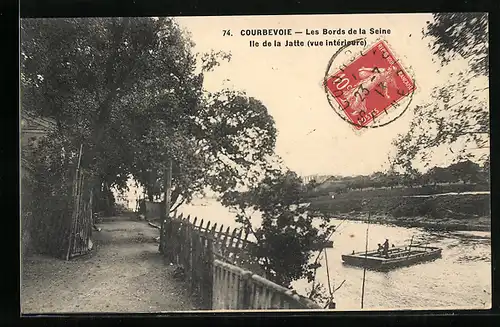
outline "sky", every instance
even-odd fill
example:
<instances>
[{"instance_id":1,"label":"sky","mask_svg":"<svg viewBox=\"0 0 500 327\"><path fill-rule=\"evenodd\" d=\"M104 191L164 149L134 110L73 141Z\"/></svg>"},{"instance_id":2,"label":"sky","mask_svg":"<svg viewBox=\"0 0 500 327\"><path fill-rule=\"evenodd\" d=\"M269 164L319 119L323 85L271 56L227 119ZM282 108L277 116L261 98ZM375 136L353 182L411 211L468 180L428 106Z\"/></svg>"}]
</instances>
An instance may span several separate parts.
<instances>
[{"instance_id":1,"label":"sky","mask_svg":"<svg viewBox=\"0 0 500 327\"><path fill-rule=\"evenodd\" d=\"M262 102L274 119L278 130L276 152L288 167L302 176L317 175L366 175L387 169L389 165L389 157L394 154L393 139L406 132L413 117L412 111L408 110L400 118L383 128L365 130L361 133L355 131L334 112L327 100L322 84L328 61L337 50L339 46L312 47L249 47L250 41L279 40L284 44L286 40L312 41L359 38L359 35L324 36L305 35L305 30L340 29L378 28L390 29L391 33L383 36L395 55L415 79L418 88L412 99L412 104L428 103L432 88L448 84L449 73L467 68L467 62L456 60L444 68L435 62L428 46L428 40L422 38L422 30L432 18L432 14L407 14L357 15L237 16L213 17L176 17L177 22L191 37L195 44L194 51L200 53L223 50L232 54L231 61L223 63L212 72L205 74L204 86L207 91L216 91L226 87L243 91ZM287 28L304 33L290 36L240 36L240 30ZM431 165L450 165L449 159L445 155L446 149L436 149L431 160ZM126 197L131 208L135 208L135 200L142 190L135 188L131 179ZM365 34L368 46L381 36ZM337 62L342 63L349 57L340 55ZM224 30L230 30L232 36L224 35Z\"/></svg>"},{"instance_id":2,"label":"sky","mask_svg":"<svg viewBox=\"0 0 500 327\"><path fill-rule=\"evenodd\" d=\"M249 41L279 40L284 44L285 40L301 40L352 39L360 36L345 35L341 36L306 35L304 30L324 29L374 28L391 29L391 34L383 36L395 54L415 78L418 88L411 103L417 104L428 100L427 96L433 87L446 84L447 74L439 70L440 66L433 62L427 39L422 39L422 30L433 16L429 14L407 14L367 15L257 16L191 17L177 17L178 24L192 35L196 52L224 51L232 53L231 61L223 64L214 71L206 74L204 87L209 91L215 91L226 87L241 90L263 102L275 121L278 132L276 151L288 167L303 176L312 175L348 175L367 174L387 168L389 154L394 149L391 143L398 134L405 133L412 118L411 110L407 110L404 115L384 128L370 129L357 133L334 112L327 101L322 85L322 80L329 60L339 46L309 47L249 47ZM240 36L241 29L289 28L305 33L291 36ZM375 42L381 35L363 35L369 44ZM230 30L233 36L224 36L224 30ZM441 157L437 154L435 163L440 164Z\"/></svg>"}]
</instances>

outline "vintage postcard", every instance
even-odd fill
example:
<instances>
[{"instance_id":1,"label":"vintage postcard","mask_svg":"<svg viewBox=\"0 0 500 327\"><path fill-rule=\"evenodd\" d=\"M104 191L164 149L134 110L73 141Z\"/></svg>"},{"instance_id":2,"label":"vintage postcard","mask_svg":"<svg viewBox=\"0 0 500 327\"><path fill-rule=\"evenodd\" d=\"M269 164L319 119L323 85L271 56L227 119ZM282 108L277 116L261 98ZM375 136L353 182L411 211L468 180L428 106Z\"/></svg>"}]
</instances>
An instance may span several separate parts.
<instances>
[{"instance_id":1,"label":"vintage postcard","mask_svg":"<svg viewBox=\"0 0 500 327\"><path fill-rule=\"evenodd\" d=\"M486 13L448 13L183 17L25 18L20 23L21 221L21 313L138 313L264 310L351 311L366 310L491 309L492 290L490 190L488 17Z\"/></svg>"}]
</instances>

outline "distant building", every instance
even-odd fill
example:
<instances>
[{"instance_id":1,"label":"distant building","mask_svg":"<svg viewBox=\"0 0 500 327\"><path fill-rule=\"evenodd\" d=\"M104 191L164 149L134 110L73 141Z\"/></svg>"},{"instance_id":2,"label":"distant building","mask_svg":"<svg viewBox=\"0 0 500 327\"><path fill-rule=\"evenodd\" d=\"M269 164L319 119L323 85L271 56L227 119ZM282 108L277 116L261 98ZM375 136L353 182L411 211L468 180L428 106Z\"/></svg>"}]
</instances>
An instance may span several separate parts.
<instances>
[{"instance_id":1,"label":"distant building","mask_svg":"<svg viewBox=\"0 0 500 327\"><path fill-rule=\"evenodd\" d=\"M306 184L313 180L317 182L318 183L322 183L329 179L332 176L328 175L310 175L308 176L302 177L303 183Z\"/></svg>"},{"instance_id":2,"label":"distant building","mask_svg":"<svg viewBox=\"0 0 500 327\"><path fill-rule=\"evenodd\" d=\"M53 130L55 130L56 126L55 122L49 119L39 118L21 111L20 131L21 151L20 165L21 189L21 220L22 224L21 228L22 248L22 255L29 253L33 247L32 235L33 214L31 205L24 204L30 202L31 195L30 182L30 177L33 169L29 159L32 149L36 147L40 139L48 135Z\"/></svg>"},{"instance_id":3,"label":"distant building","mask_svg":"<svg viewBox=\"0 0 500 327\"><path fill-rule=\"evenodd\" d=\"M47 135L51 132L56 130L56 124L55 120L48 118L37 117L32 114L22 111L21 114L21 146L24 150L28 147L32 147L37 145L39 140Z\"/></svg>"},{"instance_id":4,"label":"distant building","mask_svg":"<svg viewBox=\"0 0 500 327\"><path fill-rule=\"evenodd\" d=\"M36 147L41 139L46 136L51 132L56 130L56 123L53 119L37 117L24 111L21 111L20 131L21 133L20 137L21 145L21 173L26 173L26 169L29 169L30 165L28 157L32 149Z\"/></svg>"}]
</instances>

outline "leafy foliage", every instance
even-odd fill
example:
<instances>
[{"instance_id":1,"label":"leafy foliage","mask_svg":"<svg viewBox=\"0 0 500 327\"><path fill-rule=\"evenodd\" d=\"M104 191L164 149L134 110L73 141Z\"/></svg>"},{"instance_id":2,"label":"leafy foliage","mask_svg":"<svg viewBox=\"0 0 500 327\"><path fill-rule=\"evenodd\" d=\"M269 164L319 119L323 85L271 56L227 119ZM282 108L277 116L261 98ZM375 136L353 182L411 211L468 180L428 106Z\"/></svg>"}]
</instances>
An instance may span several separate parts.
<instances>
[{"instance_id":1,"label":"leafy foliage","mask_svg":"<svg viewBox=\"0 0 500 327\"><path fill-rule=\"evenodd\" d=\"M101 18L25 19L21 25L21 59L22 107L39 115L51 117L57 121L59 132L70 140L74 147L84 144L83 166L96 173L96 189L116 187L123 190L130 175L145 188L150 196L163 193L163 175L168 160L173 160L173 202L181 203L208 186L220 191L233 187L242 180L273 151L276 133L273 120L264 105L240 92L228 90L207 94L202 88L204 73L212 70L224 60L231 60L230 54L213 51L198 57L192 52L193 44L172 18ZM201 72L197 71L198 58L201 63Z\"/></svg>"},{"instance_id":2,"label":"leafy foliage","mask_svg":"<svg viewBox=\"0 0 500 327\"><path fill-rule=\"evenodd\" d=\"M322 220L317 227L314 221L316 214L307 208L304 204L305 196L309 188L303 185L300 178L293 172L289 171L284 172L279 169L268 169L263 179L255 186L246 191L241 192L235 191L225 193L221 200L224 205L234 207L239 210L237 221L253 231L257 241L257 245L250 249L252 256L258 259L268 278L281 285L288 287L292 281L306 277L312 281L315 266L310 263L312 254L319 249L329 235L334 226L328 226L327 220ZM249 216L247 208L257 210L262 214L262 225L255 229Z\"/></svg>"},{"instance_id":3,"label":"leafy foliage","mask_svg":"<svg viewBox=\"0 0 500 327\"><path fill-rule=\"evenodd\" d=\"M172 201L190 200L194 193L203 191L206 186L210 186L214 191L223 192L251 179L251 174L257 167L266 165L268 155L273 154L276 134L274 123L265 106L256 99L247 97L242 93L228 90L224 90L216 93L208 94L183 131L179 129L170 135L157 135L163 133L161 128L150 128L137 150L139 155L135 160L135 167L131 170L141 184L153 187L152 194L159 194L164 191L162 183L165 164L165 149L171 148L170 157L174 159ZM163 123L159 121L157 126Z\"/></svg>"},{"instance_id":4,"label":"leafy foliage","mask_svg":"<svg viewBox=\"0 0 500 327\"><path fill-rule=\"evenodd\" d=\"M50 138L43 139L31 155L31 160L23 176L22 203L23 219L36 218L30 219L29 232L34 243L33 247L39 252L50 253L58 255L62 248L64 232L69 220L64 218L71 216L72 200L72 189L77 161L77 151L71 147L69 140L60 136L54 135Z\"/></svg>"},{"instance_id":5,"label":"leafy foliage","mask_svg":"<svg viewBox=\"0 0 500 327\"><path fill-rule=\"evenodd\" d=\"M125 165L133 160L133 155L130 151L136 140L131 138L130 127L134 120L148 118L147 108L163 100L165 90L170 90L181 81L192 87L177 87L178 98L189 99L186 93L199 92L202 78L187 73L194 68L194 57L189 53L190 43L185 41L178 27L171 19L89 18L81 19L70 18L66 19L23 19L21 30L22 107L43 116L55 118L61 133L67 136L77 144L85 144L83 165L95 171L100 180L112 186L125 187L130 169ZM185 106L186 111L194 106Z\"/></svg>"},{"instance_id":6,"label":"leafy foliage","mask_svg":"<svg viewBox=\"0 0 500 327\"><path fill-rule=\"evenodd\" d=\"M489 68L488 35L488 14L484 13L435 13L433 22L428 22L427 30L423 33L432 39L430 46L433 51L441 60L442 64L447 64L458 56L469 60L472 70L477 73L483 75L488 75Z\"/></svg>"},{"instance_id":7,"label":"leafy foliage","mask_svg":"<svg viewBox=\"0 0 500 327\"><path fill-rule=\"evenodd\" d=\"M424 162L428 165L434 151L447 148L446 155L455 161L462 161L468 159L484 162L489 156L489 121L488 78L488 15L480 13L436 13L432 22L428 22L427 29L422 32L429 41L429 46L431 50L441 62L444 70L448 64L464 58L468 63L467 69L460 71L454 70L449 76L449 82L442 86L434 88L429 97L429 102L416 106L413 111L415 116L411 123L407 133L398 137L394 143L397 150L393 164L408 171L413 167L414 159Z\"/></svg>"}]
</instances>

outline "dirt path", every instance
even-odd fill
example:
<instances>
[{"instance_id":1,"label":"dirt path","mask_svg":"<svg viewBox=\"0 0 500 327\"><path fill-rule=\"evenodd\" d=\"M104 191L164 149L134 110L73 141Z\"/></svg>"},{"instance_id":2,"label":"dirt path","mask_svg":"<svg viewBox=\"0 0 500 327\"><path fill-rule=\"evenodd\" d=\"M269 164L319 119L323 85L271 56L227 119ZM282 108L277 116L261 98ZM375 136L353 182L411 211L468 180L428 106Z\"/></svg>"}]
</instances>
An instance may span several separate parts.
<instances>
[{"instance_id":1,"label":"dirt path","mask_svg":"<svg viewBox=\"0 0 500 327\"><path fill-rule=\"evenodd\" d=\"M75 259L68 262L61 260L39 256L27 258L22 268L21 305L21 313L76 312L128 312L126 313L194 310L199 307L189 295L182 282L175 279L173 273L174 267L164 263L162 256L158 252L158 245L153 239L160 233L143 221L134 221L127 217L111 217L100 224L102 232L93 232L95 247L91 255Z\"/></svg>"}]
</instances>

